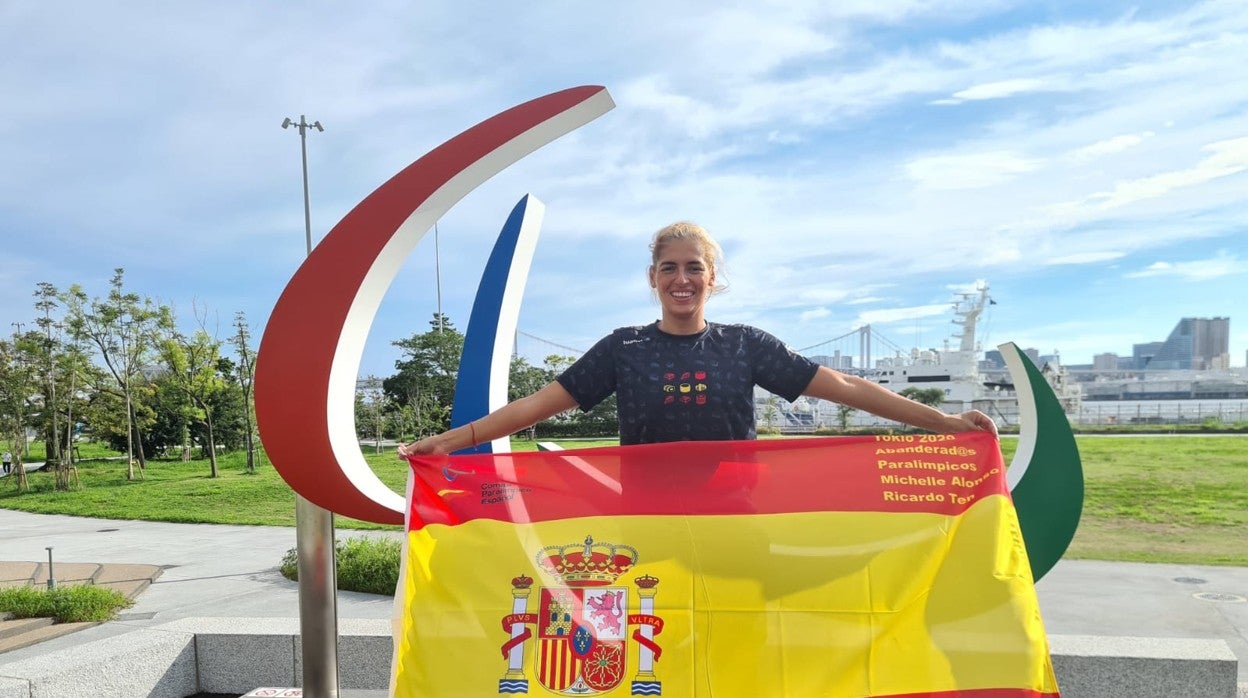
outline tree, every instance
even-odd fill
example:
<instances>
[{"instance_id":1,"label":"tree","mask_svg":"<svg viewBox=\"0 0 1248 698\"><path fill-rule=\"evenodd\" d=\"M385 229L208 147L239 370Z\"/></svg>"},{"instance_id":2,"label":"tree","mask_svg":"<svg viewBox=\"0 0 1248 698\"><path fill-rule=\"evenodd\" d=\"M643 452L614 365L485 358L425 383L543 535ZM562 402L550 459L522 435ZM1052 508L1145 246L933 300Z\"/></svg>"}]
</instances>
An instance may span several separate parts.
<instances>
[{"instance_id":1,"label":"tree","mask_svg":"<svg viewBox=\"0 0 1248 698\"><path fill-rule=\"evenodd\" d=\"M837 403L837 419L838 425L841 431L847 431L849 426L849 421L853 414L857 412L855 408L842 404Z\"/></svg>"},{"instance_id":2,"label":"tree","mask_svg":"<svg viewBox=\"0 0 1248 698\"><path fill-rule=\"evenodd\" d=\"M67 305L70 331L76 337L94 346L111 377L111 385L102 384L95 386L97 390L112 390L123 398L126 424L126 448L128 460L128 479L135 479L136 444L140 471L145 467L145 458L141 440L137 438L136 402L139 397L138 384L145 382L141 369L150 356L159 311L150 300L124 290L124 268L115 268L107 298L96 298L88 302L85 292L77 285L72 286L64 298Z\"/></svg>"},{"instance_id":3,"label":"tree","mask_svg":"<svg viewBox=\"0 0 1248 698\"><path fill-rule=\"evenodd\" d=\"M26 491L28 486L23 463L25 455L27 402L33 369L21 352L16 341L0 341L0 449L11 450L14 457L11 478L19 491Z\"/></svg>"},{"instance_id":4,"label":"tree","mask_svg":"<svg viewBox=\"0 0 1248 698\"><path fill-rule=\"evenodd\" d=\"M532 366L523 357L513 356L509 367L508 400L512 401L529 395L539 390L553 380L555 376L549 369ZM525 430L528 438L532 441L536 436L536 425L532 425Z\"/></svg>"},{"instance_id":5,"label":"tree","mask_svg":"<svg viewBox=\"0 0 1248 698\"><path fill-rule=\"evenodd\" d=\"M166 373L156 378L151 385L152 393L144 402L144 406L152 409L152 421L141 432L144 453L168 456L173 452L179 453L182 461L188 461L192 458L191 438L191 425L195 418L195 406L178 383L170 374ZM120 448L125 449L124 423L116 434L120 436Z\"/></svg>"},{"instance_id":6,"label":"tree","mask_svg":"<svg viewBox=\"0 0 1248 698\"><path fill-rule=\"evenodd\" d=\"M41 333L32 343L38 354L36 362L42 372L42 398L41 425L46 446L46 459L53 468L55 490L64 491L71 489L70 479L73 454L75 402L81 402L79 378L89 372L89 362L77 337L70 333L67 342L63 336L64 323L53 317L53 311L60 309L62 297L55 286L47 282L38 282L35 293L35 308L41 314L35 319Z\"/></svg>"},{"instance_id":7,"label":"tree","mask_svg":"<svg viewBox=\"0 0 1248 698\"><path fill-rule=\"evenodd\" d=\"M254 421L252 411L252 398L254 394L254 381L256 352L250 347L251 335L245 314L241 311L235 313L235 326L236 332L232 340L239 361L235 364L239 385L242 391L245 428L244 437L246 452L246 472L255 474Z\"/></svg>"},{"instance_id":8,"label":"tree","mask_svg":"<svg viewBox=\"0 0 1248 698\"><path fill-rule=\"evenodd\" d=\"M464 338L447 317L434 312L430 330L392 343L403 350L406 357L395 362L397 373L383 380L382 386L386 395L397 404L411 406L415 412L417 435L440 432L449 428L451 410Z\"/></svg>"},{"instance_id":9,"label":"tree","mask_svg":"<svg viewBox=\"0 0 1248 698\"><path fill-rule=\"evenodd\" d=\"M763 417L765 422L765 427L771 432L775 433L775 421L779 413L777 405L777 397L773 394L768 393L763 413Z\"/></svg>"},{"instance_id":10,"label":"tree","mask_svg":"<svg viewBox=\"0 0 1248 698\"><path fill-rule=\"evenodd\" d=\"M532 366L523 357L513 356L509 367L508 400L513 401L536 392L553 380L555 376L549 369Z\"/></svg>"},{"instance_id":11,"label":"tree","mask_svg":"<svg viewBox=\"0 0 1248 698\"><path fill-rule=\"evenodd\" d=\"M40 363L43 370L46 460L52 464L56 473L55 486L56 490L68 490L68 480L66 467L61 458L60 437L57 416L58 408L56 398L56 356L59 345L60 325L54 322L51 316L51 311L59 307L57 300L58 290L49 282L38 282L35 293L35 308L43 315L36 318L36 323L44 333Z\"/></svg>"},{"instance_id":12,"label":"tree","mask_svg":"<svg viewBox=\"0 0 1248 698\"><path fill-rule=\"evenodd\" d=\"M217 374L221 382L221 389L213 393L210 399L213 417L215 443L217 448L227 452L244 449L246 424L242 391L236 380L236 368L231 360L222 357L217 363ZM206 427L201 421L190 425L196 441L203 444L206 438Z\"/></svg>"},{"instance_id":13,"label":"tree","mask_svg":"<svg viewBox=\"0 0 1248 698\"><path fill-rule=\"evenodd\" d=\"M937 388L926 388L908 387L898 392L898 394L920 403L930 406L938 408L945 402L945 393L943 389Z\"/></svg>"},{"instance_id":14,"label":"tree","mask_svg":"<svg viewBox=\"0 0 1248 698\"><path fill-rule=\"evenodd\" d=\"M91 383L91 377L100 375L99 370L92 365L79 338L71 334L61 357L62 373L67 376L68 382L64 403L66 408L65 417L65 460L71 464L76 460L74 443L76 439L78 421L82 416L86 398L82 391L83 387Z\"/></svg>"},{"instance_id":15,"label":"tree","mask_svg":"<svg viewBox=\"0 0 1248 698\"><path fill-rule=\"evenodd\" d=\"M219 354L222 342L209 334L202 326L189 337L176 330L176 320L171 310L161 309L160 324L165 333L158 343L159 353L169 373L169 380L194 404L193 421L202 427L204 436L201 444L207 453L210 465L210 475L213 479L219 476L214 419L217 395L226 389L225 383L218 374Z\"/></svg>"},{"instance_id":16,"label":"tree","mask_svg":"<svg viewBox=\"0 0 1248 698\"><path fill-rule=\"evenodd\" d=\"M359 382L363 384L358 387L355 396L355 417L358 437L374 440L374 453L381 453L381 443L386 431L386 414L390 405L383 389L381 379L370 375Z\"/></svg>"},{"instance_id":17,"label":"tree","mask_svg":"<svg viewBox=\"0 0 1248 698\"><path fill-rule=\"evenodd\" d=\"M618 405L616 397L613 393L589 411L583 412L575 408L555 416L539 427L544 433L586 436L604 436L618 434ZM548 355L543 362L551 381L575 362L576 357L560 355Z\"/></svg>"}]
</instances>

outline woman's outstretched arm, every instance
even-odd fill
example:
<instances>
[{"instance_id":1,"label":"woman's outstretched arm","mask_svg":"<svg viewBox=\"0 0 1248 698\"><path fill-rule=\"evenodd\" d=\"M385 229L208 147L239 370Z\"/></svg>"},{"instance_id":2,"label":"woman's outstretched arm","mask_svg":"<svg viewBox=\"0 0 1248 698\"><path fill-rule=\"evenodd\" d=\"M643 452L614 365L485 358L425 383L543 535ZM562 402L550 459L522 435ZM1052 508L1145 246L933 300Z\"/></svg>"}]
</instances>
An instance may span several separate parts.
<instances>
[{"instance_id":1,"label":"woman's outstretched arm","mask_svg":"<svg viewBox=\"0 0 1248 698\"><path fill-rule=\"evenodd\" d=\"M398 456L445 454L512 434L564 411L579 406L563 386L556 382L552 382L536 392L516 400L473 422L408 444L398 446Z\"/></svg>"},{"instance_id":2,"label":"woman's outstretched arm","mask_svg":"<svg viewBox=\"0 0 1248 698\"><path fill-rule=\"evenodd\" d=\"M966 431L981 430L997 433L996 425L989 416L977 410L971 410L958 415L949 414L902 396L863 378L846 374L821 366L802 394L846 405L889 419L937 433L953 433Z\"/></svg>"}]
</instances>

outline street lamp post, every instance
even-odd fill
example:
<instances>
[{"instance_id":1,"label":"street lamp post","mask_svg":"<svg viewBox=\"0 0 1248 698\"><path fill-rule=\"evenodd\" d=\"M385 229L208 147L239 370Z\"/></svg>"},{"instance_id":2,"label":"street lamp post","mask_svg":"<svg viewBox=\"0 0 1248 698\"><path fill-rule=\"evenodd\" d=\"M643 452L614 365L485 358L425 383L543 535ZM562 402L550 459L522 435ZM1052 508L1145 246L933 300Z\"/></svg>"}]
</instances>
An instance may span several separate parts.
<instances>
[{"instance_id":1,"label":"street lamp post","mask_svg":"<svg viewBox=\"0 0 1248 698\"><path fill-rule=\"evenodd\" d=\"M296 540L302 649L303 689L307 698L339 698L337 641L336 576L333 514L296 494ZM297 127L301 143L306 249L309 256L312 250L306 140L307 130L325 131L318 120L309 125L302 114L296 123L289 117L283 121L282 128Z\"/></svg>"},{"instance_id":2,"label":"street lamp post","mask_svg":"<svg viewBox=\"0 0 1248 698\"><path fill-rule=\"evenodd\" d=\"M298 124L288 117L282 122L282 128L286 129L292 126L296 126L301 140L301 148L305 226L306 253L310 255L312 248L310 220L310 212L306 142L306 134L308 130L314 128L319 132L324 132L323 127L319 121L308 124L304 115L301 115Z\"/></svg>"}]
</instances>

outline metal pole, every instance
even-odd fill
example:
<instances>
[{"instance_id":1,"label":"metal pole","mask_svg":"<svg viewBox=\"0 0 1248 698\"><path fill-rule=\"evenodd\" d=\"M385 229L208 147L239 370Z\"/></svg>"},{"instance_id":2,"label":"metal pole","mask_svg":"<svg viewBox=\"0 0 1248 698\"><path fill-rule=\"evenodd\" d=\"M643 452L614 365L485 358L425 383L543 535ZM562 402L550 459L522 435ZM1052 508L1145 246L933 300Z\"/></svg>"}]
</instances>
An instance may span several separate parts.
<instances>
[{"instance_id":1,"label":"metal pole","mask_svg":"<svg viewBox=\"0 0 1248 698\"><path fill-rule=\"evenodd\" d=\"M302 645L302 687L307 698L339 698L337 630L336 576L333 514L296 494L296 542L298 561L300 622Z\"/></svg>"},{"instance_id":2,"label":"metal pole","mask_svg":"<svg viewBox=\"0 0 1248 698\"><path fill-rule=\"evenodd\" d=\"M437 224L435 221L435 281L437 296L438 329L440 334L443 330L442 308L440 284L440 260L439 233Z\"/></svg>"},{"instance_id":3,"label":"metal pole","mask_svg":"<svg viewBox=\"0 0 1248 698\"><path fill-rule=\"evenodd\" d=\"M48 554L48 571L47 590L54 590L56 587L53 568L52 547L46 547Z\"/></svg>"},{"instance_id":4,"label":"metal pole","mask_svg":"<svg viewBox=\"0 0 1248 698\"><path fill-rule=\"evenodd\" d=\"M303 185L304 210L305 214L305 237L307 254L310 255L312 248L310 218L310 205L308 179L306 140L306 131L308 126L304 115L301 115L299 125L299 133L301 141L301 150Z\"/></svg>"},{"instance_id":5,"label":"metal pole","mask_svg":"<svg viewBox=\"0 0 1248 698\"><path fill-rule=\"evenodd\" d=\"M302 687L307 698L339 698L336 590L336 570L333 514L296 494L296 541L302 650ZM309 257L312 251L306 141L307 121L302 114L298 126L301 143L306 249ZM318 130L323 130L318 120L314 125ZM288 118L283 127L291 124Z\"/></svg>"}]
</instances>

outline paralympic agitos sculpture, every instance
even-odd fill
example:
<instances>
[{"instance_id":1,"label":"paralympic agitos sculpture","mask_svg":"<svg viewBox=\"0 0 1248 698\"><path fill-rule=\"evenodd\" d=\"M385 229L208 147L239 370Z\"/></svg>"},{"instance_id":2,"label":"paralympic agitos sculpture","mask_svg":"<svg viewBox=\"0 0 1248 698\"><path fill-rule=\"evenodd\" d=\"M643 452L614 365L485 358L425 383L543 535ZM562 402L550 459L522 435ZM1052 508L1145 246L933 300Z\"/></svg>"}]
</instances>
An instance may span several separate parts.
<instances>
[{"instance_id":1,"label":"paralympic agitos sculpture","mask_svg":"<svg viewBox=\"0 0 1248 698\"><path fill-rule=\"evenodd\" d=\"M583 86L550 94L509 109L461 133L412 163L368 196L339 222L312 252L287 285L269 319L260 346L255 385L258 424L267 454L285 481L304 498L337 514L379 523L403 524L404 498L381 483L363 459L354 427L354 390L364 343L386 289L420 239L447 210L481 183L534 150L606 113L615 105L603 86ZM1041 375L1011 343L1001 347L1019 393L1022 429L1019 448L1008 474L1035 579L1043 575L1061 557L1074 534L1082 507L1082 472L1074 439L1058 401ZM508 219L488 263L469 322L452 418L456 425L481 416L505 402L509 347L540 223L542 204L526 196ZM505 439L496 444L481 444L479 451L506 450Z\"/></svg>"}]
</instances>

